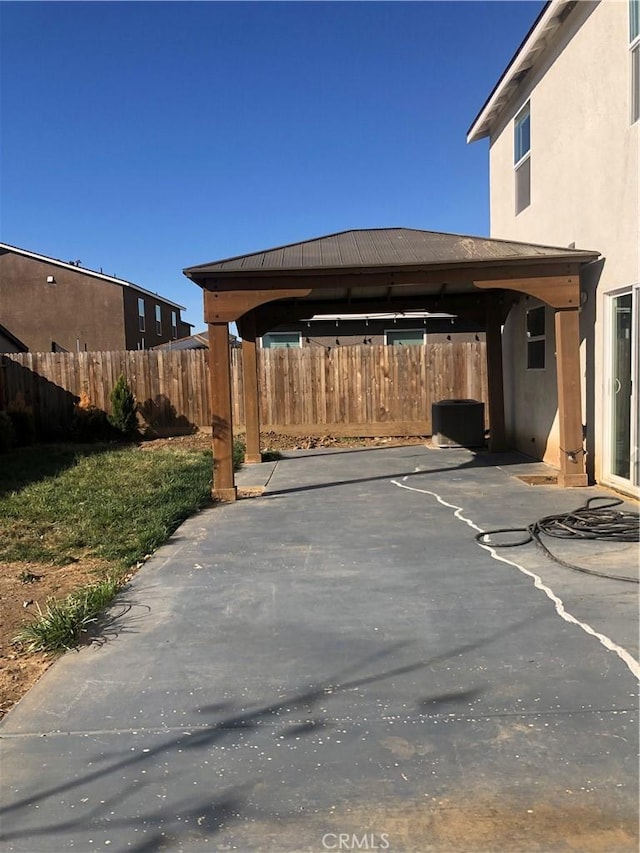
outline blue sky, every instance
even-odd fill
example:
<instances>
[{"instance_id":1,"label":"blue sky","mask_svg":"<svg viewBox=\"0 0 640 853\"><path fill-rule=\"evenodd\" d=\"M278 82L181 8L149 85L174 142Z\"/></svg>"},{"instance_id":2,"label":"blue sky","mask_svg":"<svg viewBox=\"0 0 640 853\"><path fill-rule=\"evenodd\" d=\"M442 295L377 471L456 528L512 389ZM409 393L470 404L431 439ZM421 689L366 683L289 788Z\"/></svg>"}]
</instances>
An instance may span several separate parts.
<instances>
[{"instance_id":1,"label":"blue sky","mask_svg":"<svg viewBox=\"0 0 640 853\"><path fill-rule=\"evenodd\" d=\"M488 233L488 143L465 144L467 129L544 3L518 2L192 3L0 2L1 52L0 240L127 279L187 306L185 319L202 328L202 292L181 274L184 267L347 229L402 226L482 235Z\"/></svg>"}]
</instances>

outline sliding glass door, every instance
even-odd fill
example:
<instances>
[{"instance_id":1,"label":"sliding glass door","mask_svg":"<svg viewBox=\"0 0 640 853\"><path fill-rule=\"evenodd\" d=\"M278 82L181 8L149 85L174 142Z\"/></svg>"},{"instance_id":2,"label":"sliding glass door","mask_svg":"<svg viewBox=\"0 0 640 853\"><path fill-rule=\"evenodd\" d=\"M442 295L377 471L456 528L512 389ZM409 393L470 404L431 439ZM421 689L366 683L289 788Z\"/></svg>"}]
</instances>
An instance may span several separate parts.
<instances>
[{"instance_id":1,"label":"sliding glass door","mask_svg":"<svg viewBox=\"0 0 640 853\"><path fill-rule=\"evenodd\" d=\"M609 356L610 360L609 409L608 473L615 480L619 479L635 486L640 485L640 461L638 457L639 420L638 399L638 383L640 348L638 344L640 311L640 288L636 288L610 297L609 327L610 339Z\"/></svg>"}]
</instances>

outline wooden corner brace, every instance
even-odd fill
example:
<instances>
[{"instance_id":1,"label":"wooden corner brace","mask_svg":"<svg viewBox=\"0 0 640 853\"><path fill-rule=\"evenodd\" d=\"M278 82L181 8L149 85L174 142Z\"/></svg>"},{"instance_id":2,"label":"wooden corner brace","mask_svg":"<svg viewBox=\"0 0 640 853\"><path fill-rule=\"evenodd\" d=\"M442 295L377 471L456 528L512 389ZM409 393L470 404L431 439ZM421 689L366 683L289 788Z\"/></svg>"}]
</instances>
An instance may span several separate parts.
<instances>
[{"instance_id":1,"label":"wooden corner brace","mask_svg":"<svg viewBox=\"0 0 640 853\"><path fill-rule=\"evenodd\" d=\"M292 288L288 289L278 289L243 291L220 291L204 290L204 307L205 323L225 323L234 322L251 310L261 305L280 299L305 297L311 293L311 289Z\"/></svg>"}]
</instances>

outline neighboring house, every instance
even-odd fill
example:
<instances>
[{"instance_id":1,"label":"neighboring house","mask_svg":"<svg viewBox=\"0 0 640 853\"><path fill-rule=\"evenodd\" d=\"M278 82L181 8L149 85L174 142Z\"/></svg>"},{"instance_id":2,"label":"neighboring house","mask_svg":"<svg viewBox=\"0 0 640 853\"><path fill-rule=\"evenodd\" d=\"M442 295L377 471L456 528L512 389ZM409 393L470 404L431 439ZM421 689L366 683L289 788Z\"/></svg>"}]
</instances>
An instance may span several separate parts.
<instances>
[{"instance_id":1,"label":"neighboring house","mask_svg":"<svg viewBox=\"0 0 640 853\"><path fill-rule=\"evenodd\" d=\"M56 351L112 351L149 348L159 343L188 335L192 326L181 319L182 306L127 281L80 267L78 262L65 262L5 244L0 243L0 319L31 352Z\"/></svg>"},{"instance_id":2,"label":"neighboring house","mask_svg":"<svg viewBox=\"0 0 640 853\"><path fill-rule=\"evenodd\" d=\"M0 323L0 353L19 353L28 351L28 347L9 330Z\"/></svg>"},{"instance_id":3,"label":"neighboring house","mask_svg":"<svg viewBox=\"0 0 640 853\"><path fill-rule=\"evenodd\" d=\"M166 350L177 350L208 349L208 333L205 329L204 331L158 345L153 349ZM236 336L230 333L229 336L229 342L231 346L237 346L241 343Z\"/></svg>"},{"instance_id":4,"label":"neighboring house","mask_svg":"<svg viewBox=\"0 0 640 853\"><path fill-rule=\"evenodd\" d=\"M587 469L597 481L636 495L640 494L639 425L640 357L639 185L640 49L640 2L570 2L550 0L501 77L467 133L469 142L488 136L490 143L490 189L491 237L599 250L602 259L588 266L581 278L581 348ZM581 448L561 448L557 426L554 311L531 298L521 298L510 314L504 328L506 419L512 442L523 451L556 465L560 454Z\"/></svg>"},{"instance_id":5,"label":"neighboring house","mask_svg":"<svg viewBox=\"0 0 640 853\"><path fill-rule=\"evenodd\" d=\"M280 325L260 338L260 345L264 348L319 346L330 348L341 346L369 344L378 345L419 345L452 341L460 342L484 340L484 331L479 327L448 315L439 315L423 311L413 311L402 314L342 315L317 315L305 320Z\"/></svg>"}]
</instances>

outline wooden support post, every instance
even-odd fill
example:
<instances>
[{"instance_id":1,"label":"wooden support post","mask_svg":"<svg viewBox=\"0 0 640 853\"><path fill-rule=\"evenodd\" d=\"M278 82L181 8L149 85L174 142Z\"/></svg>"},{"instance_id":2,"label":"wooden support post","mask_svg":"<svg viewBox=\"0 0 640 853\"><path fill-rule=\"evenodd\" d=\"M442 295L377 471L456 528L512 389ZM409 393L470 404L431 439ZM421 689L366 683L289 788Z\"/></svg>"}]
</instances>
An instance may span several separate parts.
<instances>
[{"instance_id":1,"label":"wooden support post","mask_svg":"<svg viewBox=\"0 0 640 853\"><path fill-rule=\"evenodd\" d=\"M233 441L231 379L228 324L208 322L210 387L213 449L214 463L214 479L212 493L214 500L235 501L237 497L233 465Z\"/></svg>"},{"instance_id":2,"label":"wooden support post","mask_svg":"<svg viewBox=\"0 0 640 853\"><path fill-rule=\"evenodd\" d=\"M556 357L560 452L560 471L557 484L562 487L579 487L588 485L584 456L581 400L579 312L577 308L555 309Z\"/></svg>"},{"instance_id":3,"label":"wooden support post","mask_svg":"<svg viewBox=\"0 0 640 853\"><path fill-rule=\"evenodd\" d=\"M241 330L242 338L243 382L244 390L244 406L246 435L245 464L261 463L260 440L259 395L257 359L256 334L256 321L254 313L250 313L243 318Z\"/></svg>"},{"instance_id":4,"label":"wooden support post","mask_svg":"<svg viewBox=\"0 0 640 853\"><path fill-rule=\"evenodd\" d=\"M500 452L506 450L503 372L502 345L502 312L499 305L492 299L487 299L486 306L486 350L489 417L489 451L494 452Z\"/></svg>"}]
</instances>

